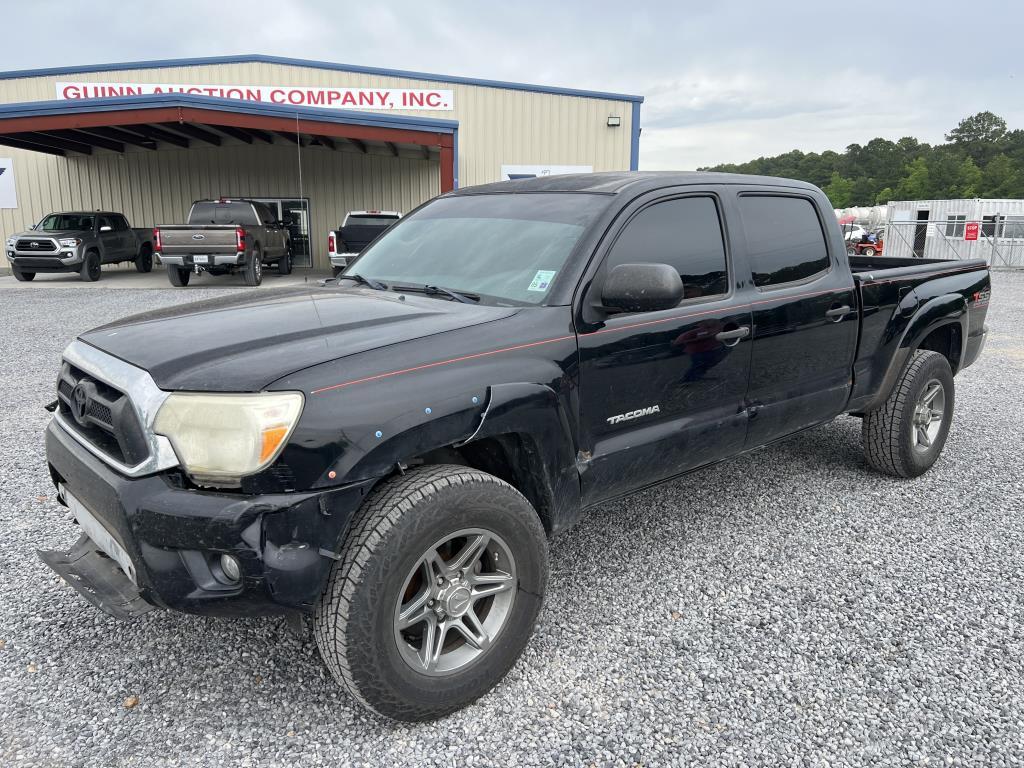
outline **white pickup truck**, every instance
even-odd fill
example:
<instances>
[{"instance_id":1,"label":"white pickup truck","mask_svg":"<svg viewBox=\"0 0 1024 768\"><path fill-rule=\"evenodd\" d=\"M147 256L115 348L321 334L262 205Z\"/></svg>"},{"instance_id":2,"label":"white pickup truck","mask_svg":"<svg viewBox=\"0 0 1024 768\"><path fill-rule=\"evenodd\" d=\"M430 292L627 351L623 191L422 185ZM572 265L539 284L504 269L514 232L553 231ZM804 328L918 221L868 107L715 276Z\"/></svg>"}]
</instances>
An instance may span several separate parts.
<instances>
[{"instance_id":1,"label":"white pickup truck","mask_svg":"<svg viewBox=\"0 0 1024 768\"><path fill-rule=\"evenodd\" d=\"M328 237L328 250L334 276L337 277L357 255L379 235L399 220L402 214L395 211L352 211L347 214L341 226L336 230L330 231Z\"/></svg>"}]
</instances>

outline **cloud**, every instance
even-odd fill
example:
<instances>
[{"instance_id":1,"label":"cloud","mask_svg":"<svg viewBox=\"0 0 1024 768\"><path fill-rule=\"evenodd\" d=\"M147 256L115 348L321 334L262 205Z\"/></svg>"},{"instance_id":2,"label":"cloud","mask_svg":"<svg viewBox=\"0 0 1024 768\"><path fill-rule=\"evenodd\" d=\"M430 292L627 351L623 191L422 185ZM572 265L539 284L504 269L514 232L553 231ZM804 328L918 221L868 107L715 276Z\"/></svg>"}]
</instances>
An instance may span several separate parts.
<instances>
[{"instance_id":1,"label":"cloud","mask_svg":"<svg viewBox=\"0 0 1024 768\"><path fill-rule=\"evenodd\" d=\"M974 0L967 11L957 0L931 0L926 15L914 3L889 3L880 17L861 7L802 0L768 3L752 0L702 4L671 2L546 2L484 3L458 0L430 5L404 0L381 3L339 3L334 0L253 0L243 3L198 0L155 1L128 7L116 0L95 0L84 14L75 0L48 0L11 7L4 20L11 31L50 28L53 18L74 18L75 45L40 47L32 34L8 34L0 51L0 69L252 52L646 95L642 113L641 168L688 168L749 159L791 150L844 149L849 143L910 135L935 143L963 117L986 108L1006 118L1012 127L1024 127L1024 77L1018 52L1018 30L1024 27L1024 4Z\"/></svg>"}]
</instances>

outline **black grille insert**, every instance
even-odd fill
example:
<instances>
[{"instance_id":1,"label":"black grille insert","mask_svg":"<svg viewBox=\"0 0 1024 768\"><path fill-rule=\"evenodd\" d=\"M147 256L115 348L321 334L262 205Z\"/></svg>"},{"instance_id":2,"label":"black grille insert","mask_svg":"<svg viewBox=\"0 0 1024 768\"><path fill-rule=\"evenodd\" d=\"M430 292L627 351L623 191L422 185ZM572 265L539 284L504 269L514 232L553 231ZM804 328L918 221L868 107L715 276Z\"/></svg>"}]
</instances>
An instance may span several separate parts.
<instances>
[{"instance_id":1,"label":"black grille insert","mask_svg":"<svg viewBox=\"0 0 1024 768\"><path fill-rule=\"evenodd\" d=\"M64 361L57 384L58 409L66 424L87 441L118 462L132 466L148 458L148 451L142 427L126 394L94 378L84 371Z\"/></svg>"},{"instance_id":2,"label":"black grille insert","mask_svg":"<svg viewBox=\"0 0 1024 768\"><path fill-rule=\"evenodd\" d=\"M48 252L54 252L58 250L57 244L53 240L45 239L38 239L24 238L17 241L16 246L18 251L43 253Z\"/></svg>"}]
</instances>

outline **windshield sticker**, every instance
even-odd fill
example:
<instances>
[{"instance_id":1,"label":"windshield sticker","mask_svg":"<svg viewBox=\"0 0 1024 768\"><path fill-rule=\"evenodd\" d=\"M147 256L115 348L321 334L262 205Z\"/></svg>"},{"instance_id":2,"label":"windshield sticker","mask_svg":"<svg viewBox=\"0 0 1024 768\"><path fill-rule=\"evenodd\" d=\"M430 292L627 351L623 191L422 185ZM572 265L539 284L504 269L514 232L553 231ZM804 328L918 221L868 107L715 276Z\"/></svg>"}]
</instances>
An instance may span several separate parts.
<instances>
[{"instance_id":1,"label":"windshield sticker","mask_svg":"<svg viewBox=\"0 0 1024 768\"><path fill-rule=\"evenodd\" d=\"M542 292L547 291L557 271L542 270L538 270L528 288L529 291Z\"/></svg>"}]
</instances>

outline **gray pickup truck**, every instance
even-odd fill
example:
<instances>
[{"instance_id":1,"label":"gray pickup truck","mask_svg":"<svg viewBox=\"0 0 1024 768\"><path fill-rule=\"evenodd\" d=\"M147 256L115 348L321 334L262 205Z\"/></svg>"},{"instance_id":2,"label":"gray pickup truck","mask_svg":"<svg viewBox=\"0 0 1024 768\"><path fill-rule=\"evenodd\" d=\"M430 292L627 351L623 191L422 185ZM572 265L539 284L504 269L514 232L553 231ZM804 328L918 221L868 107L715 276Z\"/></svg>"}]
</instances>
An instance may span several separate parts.
<instances>
[{"instance_id":1,"label":"gray pickup truck","mask_svg":"<svg viewBox=\"0 0 1024 768\"><path fill-rule=\"evenodd\" d=\"M92 211L50 213L27 231L11 235L6 241L5 252L15 278L20 281L32 281L37 273L79 272L82 281L91 282L101 277L101 265L133 261L139 272L148 272L152 270L153 249L151 228L131 228L123 213Z\"/></svg>"},{"instance_id":2,"label":"gray pickup truck","mask_svg":"<svg viewBox=\"0 0 1024 768\"><path fill-rule=\"evenodd\" d=\"M185 225L160 225L154 230L155 250L160 263L166 266L170 282L177 287L187 286L192 274L204 271L214 275L233 274L241 271L247 285L254 286L261 284L264 265L275 264L280 274L290 274L292 266L292 248L286 222L279 221L265 204L247 199L203 200L194 202Z\"/></svg>"}]
</instances>

